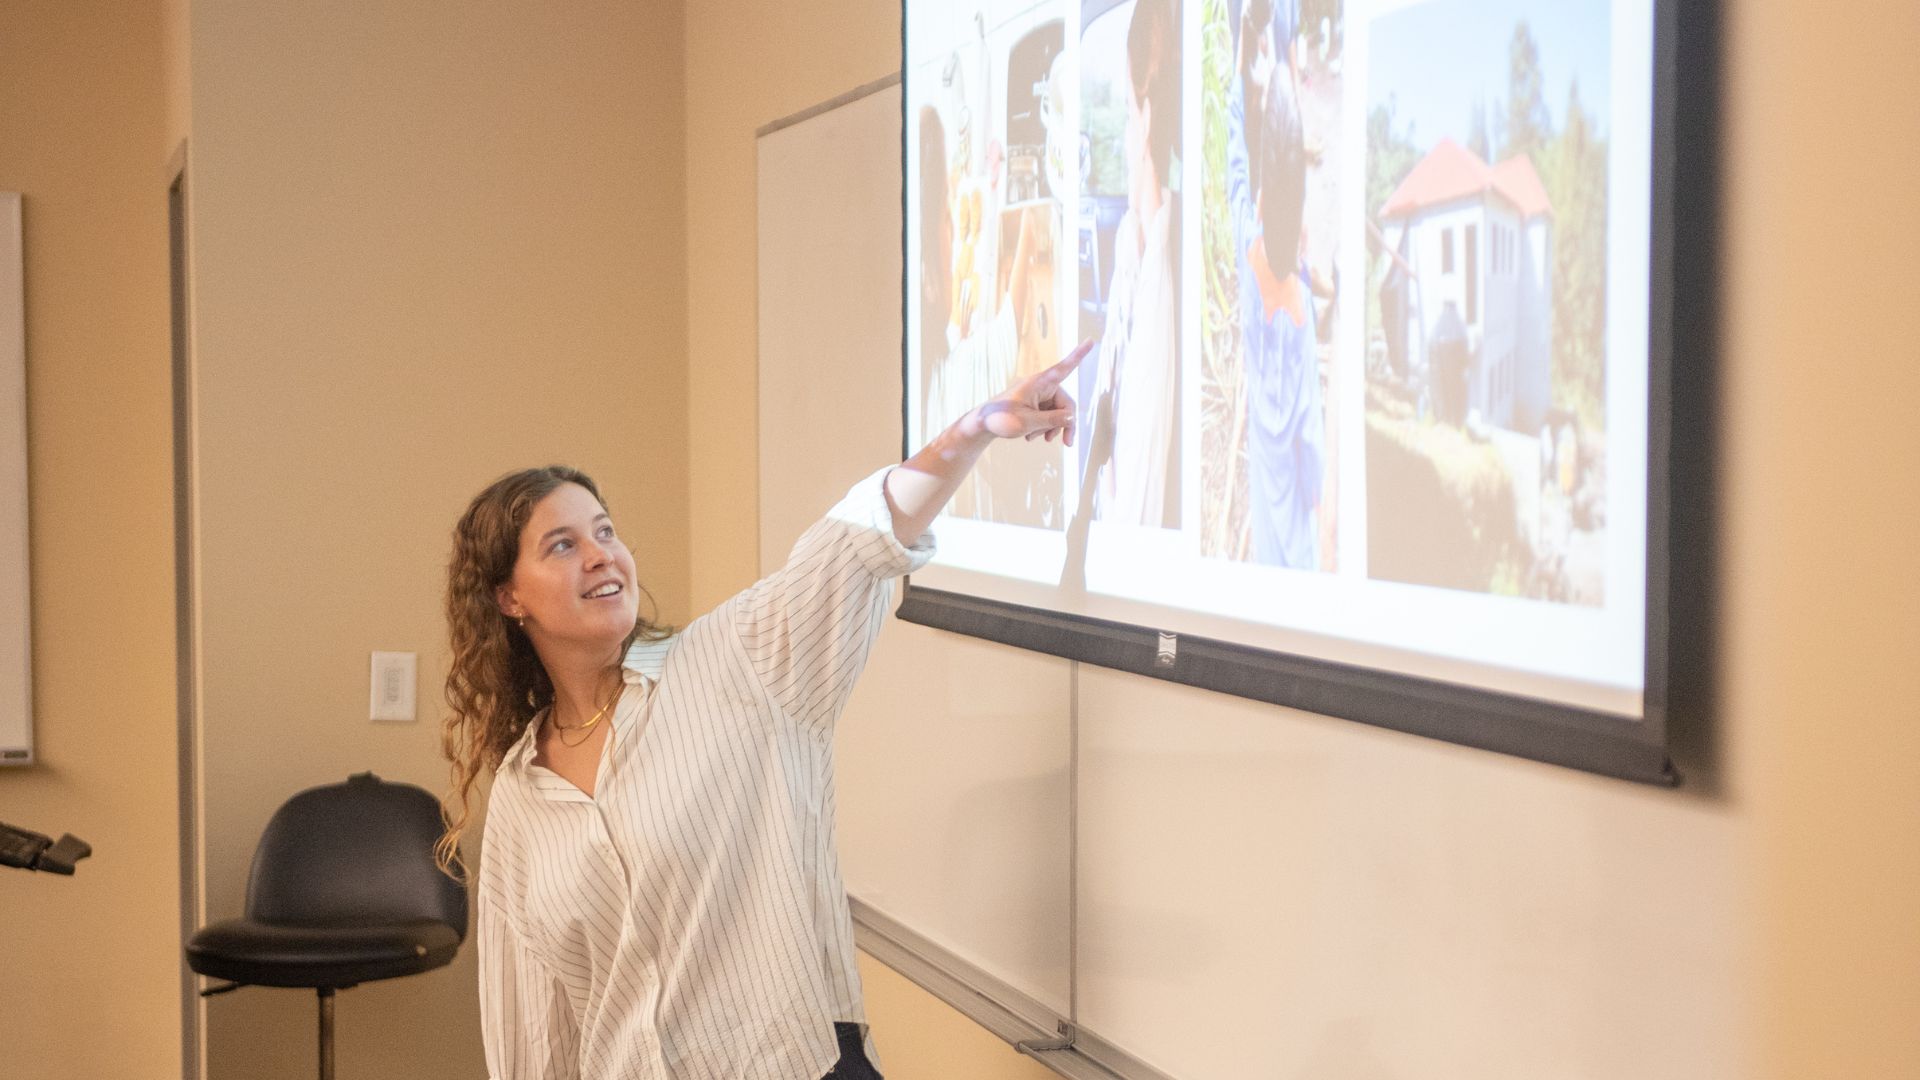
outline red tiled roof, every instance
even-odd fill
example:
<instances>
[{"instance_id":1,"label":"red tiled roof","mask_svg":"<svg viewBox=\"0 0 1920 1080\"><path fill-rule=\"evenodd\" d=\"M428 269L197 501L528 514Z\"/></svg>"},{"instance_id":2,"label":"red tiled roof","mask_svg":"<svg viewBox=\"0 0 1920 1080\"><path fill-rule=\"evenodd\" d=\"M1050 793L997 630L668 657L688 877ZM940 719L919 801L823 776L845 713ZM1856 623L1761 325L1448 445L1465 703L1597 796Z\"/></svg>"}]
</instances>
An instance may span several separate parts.
<instances>
[{"instance_id":1,"label":"red tiled roof","mask_svg":"<svg viewBox=\"0 0 1920 1080\"><path fill-rule=\"evenodd\" d=\"M1551 204L1542 182L1529 157L1523 154L1505 160L1491 169L1493 185L1515 203L1523 218L1552 214Z\"/></svg>"},{"instance_id":2,"label":"red tiled roof","mask_svg":"<svg viewBox=\"0 0 1920 1080\"><path fill-rule=\"evenodd\" d=\"M1517 155L1491 168L1476 154L1445 137L1411 170L1380 210L1383 220L1409 216L1424 208L1496 190L1516 205L1523 218L1552 213L1551 204L1537 173L1526 155Z\"/></svg>"}]
</instances>

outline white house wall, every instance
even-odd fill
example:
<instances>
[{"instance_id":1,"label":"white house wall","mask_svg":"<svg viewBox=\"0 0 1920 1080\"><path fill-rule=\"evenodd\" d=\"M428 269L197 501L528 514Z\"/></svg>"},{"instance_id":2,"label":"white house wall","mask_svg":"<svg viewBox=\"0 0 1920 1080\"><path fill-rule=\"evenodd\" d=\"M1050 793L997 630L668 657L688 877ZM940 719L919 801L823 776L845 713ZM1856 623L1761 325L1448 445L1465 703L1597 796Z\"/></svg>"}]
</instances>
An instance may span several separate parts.
<instances>
[{"instance_id":1,"label":"white house wall","mask_svg":"<svg viewBox=\"0 0 1920 1080\"><path fill-rule=\"evenodd\" d=\"M1469 405L1495 426L1536 428L1531 414L1543 410L1549 369L1545 344L1551 337L1543 315L1549 313L1551 221L1542 217L1524 225L1515 209L1503 199L1473 198L1416 214L1405 226L1413 232L1410 255L1419 289L1409 302L1408 347L1415 352L1415 368L1425 368L1425 347L1448 301L1456 305L1477 357L1469 380ZM1490 232L1494 224L1513 232L1516 264L1511 272L1496 273ZM1474 225L1478 251L1473 263L1480 280L1474 319L1467 319L1466 228ZM1453 237L1453 268L1443 271L1443 236L1450 230ZM1398 247L1399 229L1387 230L1388 241ZM1531 409L1522 404L1530 400L1539 402Z\"/></svg>"},{"instance_id":2,"label":"white house wall","mask_svg":"<svg viewBox=\"0 0 1920 1080\"><path fill-rule=\"evenodd\" d=\"M1527 223L1520 241L1519 285L1522 316L1519 326L1519 347L1516 386L1519 400L1516 419L1525 427L1533 428L1542 422L1551 399L1552 285L1553 225L1551 217L1539 216Z\"/></svg>"},{"instance_id":3,"label":"white house wall","mask_svg":"<svg viewBox=\"0 0 1920 1080\"><path fill-rule=\"evenodd\" d=\"M1497 373L1512 371L1520 339L1519 322L1523 316L1517 273L1502 269L1495 256L1498 230L1505 230L1515 237L1514 244L1517 249L1521 221L1517 212L1503 200L1490 200L1486 208L1486 223L1481 230L1479 267L1482 275L1481 304L1482 327L1480 362L1476 367L1472 403L1492 425L1512 427L1513 394L1510 374L1503 377Z\"/></svg>"},{"instance_id":4,"label":"white house wall","mask_svg":"<svg viewBox=\"0 0 1920 1080\"><path fill-rule=\"evenodd\" d=\"M1412 307L1420 313L1421 325L1413 340L1423 343L1429 338L1447 302L1453 303L1472 336L1478 333L1478 320L1466 320L1466 287L1464 244L1465 225L1480 225L1484 216L1481 202L1477 198L1428 209L1413 217L1408 226L1413 230L1413 263L1417 269L1418 294ZM1449 232L1453 235L1454 257L1451 271L1443 270L1443 235Z\"/></svg>"}]
</instances>

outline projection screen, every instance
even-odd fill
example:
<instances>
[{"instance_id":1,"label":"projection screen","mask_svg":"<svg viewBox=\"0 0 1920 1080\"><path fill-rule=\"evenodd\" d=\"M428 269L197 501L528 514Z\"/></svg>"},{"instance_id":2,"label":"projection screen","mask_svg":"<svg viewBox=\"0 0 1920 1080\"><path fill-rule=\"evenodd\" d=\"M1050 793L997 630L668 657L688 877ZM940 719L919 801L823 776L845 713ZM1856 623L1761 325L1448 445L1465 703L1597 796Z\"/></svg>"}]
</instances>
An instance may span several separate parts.
<instances>
[{"instance_id":1,"label":"projection screen","mask_svg":"<svg viewBox=\"0 0 1920 1080\"><path fill-rule=\"evenodd\" d=\"M904 7L904 418L910 452L974 407L1090 339L1096 348L1067 383L1082 417L1075 443L997 443L936 525L940 557L910 581L901 617L1091 662L1634 779L1671 784L1664 725L1670 340L1670 164L1671 34L1656 0L906 0Z\"/></svg>"}]
</instances>

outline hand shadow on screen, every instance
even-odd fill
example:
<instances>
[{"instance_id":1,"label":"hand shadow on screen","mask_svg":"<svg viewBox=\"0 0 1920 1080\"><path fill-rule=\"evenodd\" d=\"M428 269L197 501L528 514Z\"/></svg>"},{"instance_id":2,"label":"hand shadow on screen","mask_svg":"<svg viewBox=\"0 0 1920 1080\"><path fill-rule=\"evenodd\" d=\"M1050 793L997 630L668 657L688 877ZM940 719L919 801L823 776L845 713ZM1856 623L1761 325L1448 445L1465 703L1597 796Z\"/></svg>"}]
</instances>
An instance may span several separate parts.
<instances>
[{"instance_id":1,"label":"hand shadow on screen","mask_svg":"<svg viewBox=\"0 0 1920 1080\"><path fill-rule=\"evenodd\" d=\"M1061 589L1070 596L1079 596L1085 593L1085 576L1088 542L1091 522L1094 517L1096 483L1101 469L1111 461L1114 445L1112 393L1110 389L1101 394L1094 409L1090 443L1081 481L1078 504L1066 530L1066 553L1059 584Z\"/></svg>"}]
</instances>

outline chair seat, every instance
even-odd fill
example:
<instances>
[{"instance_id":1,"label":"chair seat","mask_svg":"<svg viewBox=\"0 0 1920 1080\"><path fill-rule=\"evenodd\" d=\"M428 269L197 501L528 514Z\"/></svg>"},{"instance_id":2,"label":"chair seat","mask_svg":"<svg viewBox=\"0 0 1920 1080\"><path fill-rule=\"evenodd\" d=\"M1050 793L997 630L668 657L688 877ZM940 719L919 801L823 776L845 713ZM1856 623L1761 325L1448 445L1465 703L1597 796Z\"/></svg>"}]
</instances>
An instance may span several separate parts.
<instances>
[{"instance_id":1,"label":"chair seat","mask_svg":"<svg viewBox=\"0 0 1920 1080\"><path fill-rule=\"evenodd\" d=\"M432 919L371 926L297 926L266 924L243 918L218 921L197 931L185 945L189 966L196 973L247 985L343 989L364 982L415 974L439 967L451 962L461 941L455 929Z\"/></svg>"}]
</instances>

